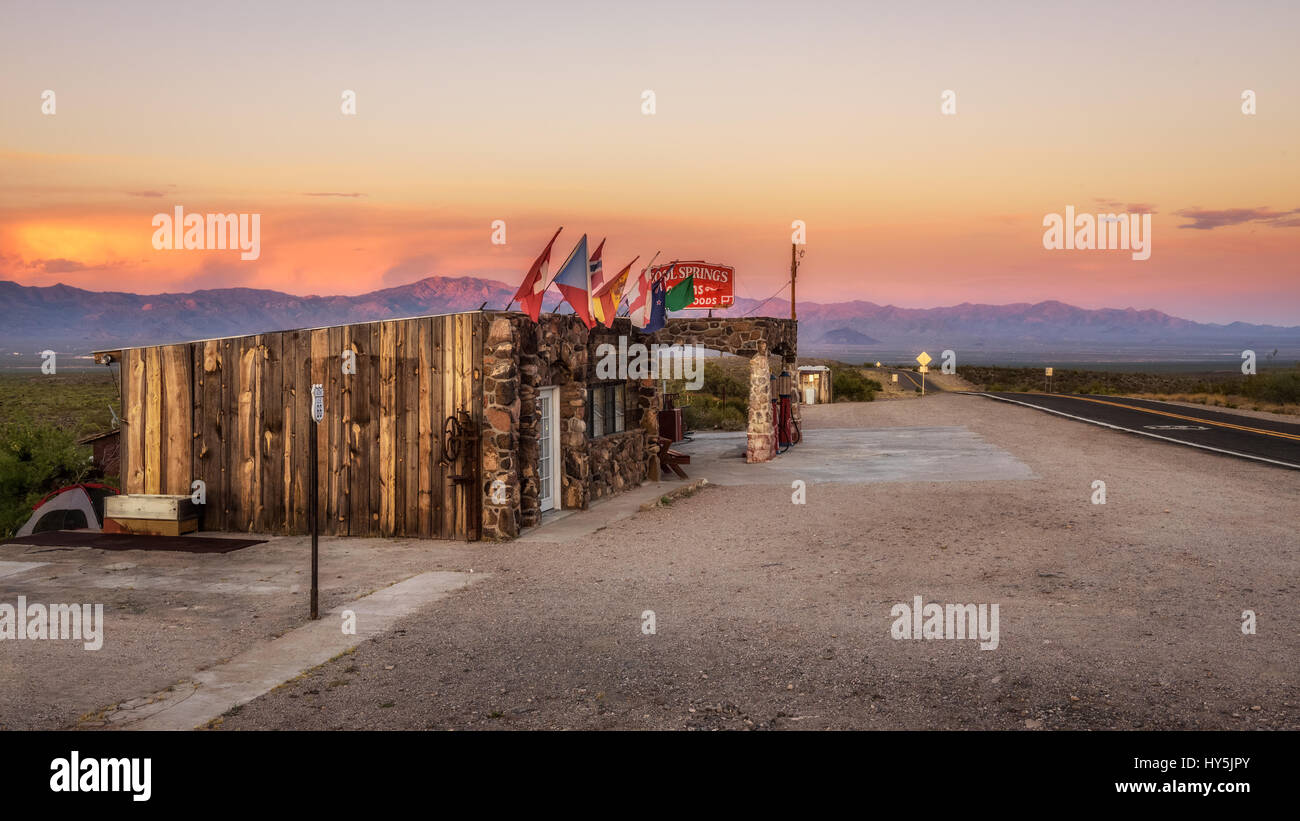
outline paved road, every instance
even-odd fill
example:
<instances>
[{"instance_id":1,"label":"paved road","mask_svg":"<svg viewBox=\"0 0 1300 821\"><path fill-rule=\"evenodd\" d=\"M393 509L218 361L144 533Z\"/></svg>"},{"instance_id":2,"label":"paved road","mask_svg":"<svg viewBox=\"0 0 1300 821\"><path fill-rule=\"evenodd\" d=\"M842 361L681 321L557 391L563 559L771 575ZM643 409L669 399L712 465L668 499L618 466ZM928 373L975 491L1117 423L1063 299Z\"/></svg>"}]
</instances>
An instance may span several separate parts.
<instances>
[{"instance_id":1,"label":"paved road","mask_svg":"<svg viewBox=\"0 0 1300 821\"><path fill-rule=\"evenodd\" d=\"M1031 407L1088 422L1181 444L1300 470L1300 424L1256 418L1222 411L1190 407L1151 400L1105 396L1022 393L980 393L978 395Z\"/></svg>"},{"instance_id":2,"label":"paved road","mask_svg":"<svg viewBox=\"0 0 1300 821\"><path fill-rule=\"evenodd\" d=\"M899 385L905 389L912 389L919 390L921 386L922 375L912 371L896 368L882 368L890 373L894 373L899 375ZM944 391L932 380L927 377L925 381L925 393L935 393Z\"/></svg>"}]
</instances>

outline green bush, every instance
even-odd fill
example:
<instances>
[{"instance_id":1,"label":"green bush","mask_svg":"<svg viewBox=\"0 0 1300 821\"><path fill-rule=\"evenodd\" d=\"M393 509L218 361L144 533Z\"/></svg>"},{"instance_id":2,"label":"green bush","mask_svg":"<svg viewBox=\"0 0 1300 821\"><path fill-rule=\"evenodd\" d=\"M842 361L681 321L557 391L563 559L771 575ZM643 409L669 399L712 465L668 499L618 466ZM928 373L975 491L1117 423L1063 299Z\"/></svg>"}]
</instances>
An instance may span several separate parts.
<instances>
[{"instance_id":1,"label":"green bush","mask_svg":"<svg viewBox=\"0 0 1300 821\"><path fill-rule=\"evenodd\" d=\"M1186 393L1190 394L1207 393L1223 396L1235 395L1284 405L1300 403L1300 368L1263 370L1256 375L1245 377L1233 373L1187 374L1172 372L1106 372L1057 368L1051 384L1052 391L1058 393L1125 394L1159 393L1169 394ZM958 366L959 375L988 391L1043 391L1046 387L1042 368L1019 368L984 366Z\"/></svg>"},{"instance_id":2,"label":"green bush","mask_svg":"<svg viewBox=\"0 0 1300 821\"><path fill-rule=\"evenodd\" d=\"M59 428L21 421L8 423L0 427L0 538L9 538L30 517L32 505L49 492L59 487L84 480L91 471L90 447L77 445L73 433Z\"/></svg>"},{"instance_id":3,"label":"green bush","mask_svg":"<svg viewBox=\"0 0 1300 821\"><path fill-rule=\"evenodd\" d=\"M733 394L728 388L728 397L725 404L717 397L696 393L690 394L688 404L683 405L683 416L685 425L688 430L742 430L746 428L748 410L747 399L733 398Z\"/></svg>"},{"instance_id":4,"label":"green bush","mask_svg":"<svg viewBox=\"0 0 1300 821\"><path fill-rule=\"evenodd\" d=\"M1236 392L1249 398L1283 404L1291 404L1300 403L1300 369L1289 371L1268 371L1240 380L1239 388Z\"/></svg>"},{"instance_id":5,"label":"green bush","mask_svg":"<svg viewBox=\"0 0 1300 821\"><path fill-rule=\"evenodd\" d=\"M864 376L857 370L852 368L832 369L832 394L835 401L874 401L875 393L883 389L880 383Z\"/></svg>"},{"instance_id":6,"label":"green bush","mask_svg":"<svg viewBox=\"0 0 1300 821\"><path fill-rule=\"evenodd\" d=\"M726 396L729 400L733 398L743 399L748 397L749 389L747 384L734 376L719 365L713 362L706 361L704 365L704 381L700 392L717 397Z\"/></svg>"}]
</instances>

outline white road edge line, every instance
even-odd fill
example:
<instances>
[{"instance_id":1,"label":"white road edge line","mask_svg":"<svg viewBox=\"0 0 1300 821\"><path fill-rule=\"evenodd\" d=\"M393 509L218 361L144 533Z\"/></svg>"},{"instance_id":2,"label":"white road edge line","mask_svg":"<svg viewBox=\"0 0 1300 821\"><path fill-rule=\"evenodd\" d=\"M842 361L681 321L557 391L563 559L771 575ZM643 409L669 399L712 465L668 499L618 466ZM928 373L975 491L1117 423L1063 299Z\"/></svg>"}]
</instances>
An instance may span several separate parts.
<instances>
[{"instance_id":1,"label":"white road edge line","mask_svg":"<svg viewBox=\"0 0 1300 821\"><path fill-rule=\"evenodd\" d=\"M1214 452L1268 463L1294 469L1300 470L1300 465L1293 464L1280 461L1176 439L1144 431L1137 430L1070 414L1030 403L1006 398L987 393L974 393L977 395L1001 401L1012 403L1100 426L1150 437L1182 445L1194 447Z\"/></svg>"}]
</instances>

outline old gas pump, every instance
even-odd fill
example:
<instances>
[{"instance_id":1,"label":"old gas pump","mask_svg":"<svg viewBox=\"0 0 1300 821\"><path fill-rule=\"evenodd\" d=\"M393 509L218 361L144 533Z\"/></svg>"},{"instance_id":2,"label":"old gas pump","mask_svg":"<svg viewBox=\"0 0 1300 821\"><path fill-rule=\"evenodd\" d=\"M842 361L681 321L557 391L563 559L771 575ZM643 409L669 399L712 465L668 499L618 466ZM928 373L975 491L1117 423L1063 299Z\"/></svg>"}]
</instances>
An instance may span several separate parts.
<instances>
[{"instance_id":1,"label":"old gas pump","mask_svg":"<svg viewBox=\"0 0 1300 821\"><path fill-rule=\"evenodd\" d=\"M779 388L776 375L772 374L769 378L769 396L773 429L772 444L772 452L773 456L780 454L779 416L780 410Z\"/></svg>"},{"instance_id":2,"label":"old gas pump","mask_svg":"<svg viewBox=\"0 0 1300 821\"><path fill-rule=\"evenodd\" d=\"M794 443L793 432L793 394L795 387L795 381L791 373L787 370L783 370L777 382L778 400L777 413L773 415L776 426L776 438L779 443L779 447L782 452L790 447Z\"/></svg>"}]
</instances>

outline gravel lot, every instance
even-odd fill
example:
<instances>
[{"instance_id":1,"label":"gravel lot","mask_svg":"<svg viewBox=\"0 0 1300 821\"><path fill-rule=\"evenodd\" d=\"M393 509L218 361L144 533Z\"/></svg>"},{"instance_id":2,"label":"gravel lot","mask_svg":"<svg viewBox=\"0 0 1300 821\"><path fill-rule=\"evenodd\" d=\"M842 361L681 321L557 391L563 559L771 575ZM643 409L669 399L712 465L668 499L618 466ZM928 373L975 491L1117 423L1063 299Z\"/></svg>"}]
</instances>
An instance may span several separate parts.
<instances>
[{"instance_id":1,"label":"gravel lot","mask_svg":"<svg viewBox=\"0 0 1300 821\"><path fill-rule=\"evenodd\" d=\"M195 673L307 623L310 583L310 537L267 537L269 542L224 554L0 545L0 562L43 563L17 575L0 576L0 602L15 606L20 595L32 603L98 603L103 605L103 647L89 652L81 641L4 640L0 647L0 731L102 726L104 713L121 702L148 696L189 678ZM465 543L391 539L376 549L366 540L321 538L320 605L322 612L428 569L460 569L474 560Z\"/></svg>"},{"instance_id":2,"label":"gravel lot","mask_svg":"<svg viewBox=\"0 0 1300 821\"><path fill-rule=\"evenodd\" d=\"M946 394L919 400L805 408L805 431L853 426L965 426L1027 464L1038 478L1025 480L808 485L806 505L792 505L789 486L715 487L573 541L480 546L477 564L494 576L427 608L395 631L227 715L220 728L481 729L526 728L781 729L1083 729L1300 728L1296 523L1300 521L1300 474L1128 435L977 397ZM1000 647L982 652L972 640L892 640L890 607L918 595L927 602L1000 604ZM1241 613L1258 613L1258 635L1242 635ZM1107 482L1107 504L1090 504L1095 479ZM641 632L645 610L655 612L657 633Z\"/></svg>"}]
</instances>

